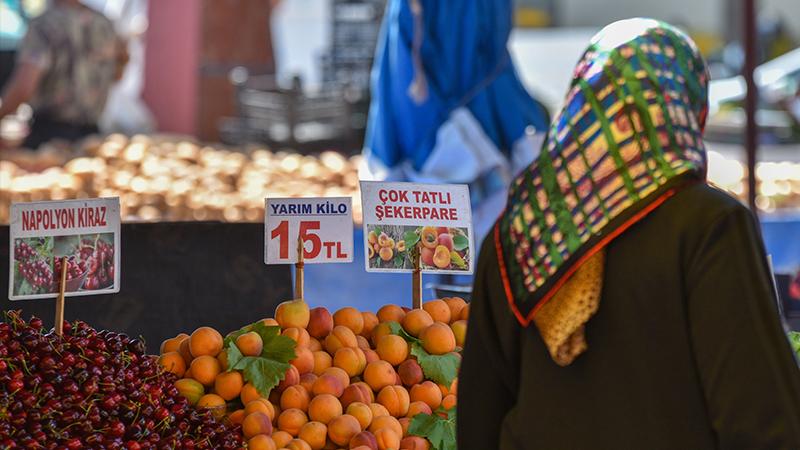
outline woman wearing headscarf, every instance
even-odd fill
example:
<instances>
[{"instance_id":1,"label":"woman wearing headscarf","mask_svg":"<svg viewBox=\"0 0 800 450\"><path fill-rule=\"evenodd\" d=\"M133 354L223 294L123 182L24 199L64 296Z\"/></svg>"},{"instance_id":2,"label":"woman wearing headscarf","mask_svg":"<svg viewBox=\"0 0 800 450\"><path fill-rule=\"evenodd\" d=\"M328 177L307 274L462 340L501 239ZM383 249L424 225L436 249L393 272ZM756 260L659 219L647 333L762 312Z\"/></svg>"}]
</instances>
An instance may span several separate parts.
<instances>
[{"instance_id":1,"label":"woman wearing headscarf","mask_svg":"<svg viewBox=\"0 0 800 450\"><path fill-rule=\"evenodd\" d=\"M691 39L667 24L643 18L612 23L595 37L578 64L563 109L553 121L539 158L513 182L507 207L483 245L477 269L469 325L459 383L458 449L623 449L800 448L800 375L776 311L775 294L762 242L754 216L736 200L708 185L702 133L707 109L707 67Z\"/></svg>"}]
</instances>

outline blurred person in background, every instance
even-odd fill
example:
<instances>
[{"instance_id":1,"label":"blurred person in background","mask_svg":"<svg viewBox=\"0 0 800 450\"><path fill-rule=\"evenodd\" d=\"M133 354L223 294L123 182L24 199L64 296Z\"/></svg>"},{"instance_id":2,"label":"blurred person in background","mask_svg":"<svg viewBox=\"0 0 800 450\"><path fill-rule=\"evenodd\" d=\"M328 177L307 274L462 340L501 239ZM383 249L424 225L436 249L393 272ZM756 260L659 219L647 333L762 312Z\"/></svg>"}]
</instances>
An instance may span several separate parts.
<instances>
[{"instance_id":1,"label":"blurred person in background","mask_svg":"<svg viewBox=\"0 0 800 450\"><path fill-rule=\"evenodd\" d=\"M21 103L29 103L33 110L33 119L29 134L23 143L24 147L35 149L51 139L78 140L88 135L98 132L97 124L106 102L111 85L121 77L128 57L124 42L116 35L112 22L100 13L84 5L79 0L54 0L51 6L42 14L29 22L27 32L17 51L16 62L12 76L0 95L0 119L15 112Z\"/></svg>"},{"instance_id":2,"label":"blurred person in background","mask_svg":"<svg viewBox=\"0 0 800 450\"><path fill-rule=\"evenodd\" d=\"M464 183L469 185L473 206L474 233L477 239L487 232L505 205L508 185L513 176L533 160L548 122L548 111L531 97L520 82L506 45L512 26L512 0L389 0L377 47L372 76L371 102L364 149L365 165L360 172L363 179L441 183Z\"/></svg>"},{"instance_id":3,"label":"blurred person in background","mask_svg":"<svg viewBox=\"0 0 800 450\"><path fill-rule=\"evenodd\" d=\"M458 450L595 449L800 449L800 373L779 318L776 295L757 220L743 204L706 183L707 157L702 136L708 109L708 69L694 43L678 29L655 20L635 19L612 23L595 36L577 66L563 108L553 121L539 158L513 182L507 207L480 252L459 379Z\"/></svg>"}]
</instances>

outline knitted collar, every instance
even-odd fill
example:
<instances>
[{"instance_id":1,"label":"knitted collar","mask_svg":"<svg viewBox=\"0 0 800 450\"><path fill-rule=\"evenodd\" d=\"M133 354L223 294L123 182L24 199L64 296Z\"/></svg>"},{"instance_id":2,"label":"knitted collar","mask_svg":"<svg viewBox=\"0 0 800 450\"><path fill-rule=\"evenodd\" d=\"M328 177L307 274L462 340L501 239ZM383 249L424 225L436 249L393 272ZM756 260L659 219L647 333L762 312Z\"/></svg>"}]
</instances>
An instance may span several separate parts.
<instances>
[{"instance_id":1,"label":"knitted collar","mask_svg":"<svg viewBox=\"0 0 800 450\"><path fill-rule=\"evenodd\" d=\"M702 135L707 109L707 66L693 42L680 31L667 24L647 19L630 19L609 25L594 37L577 66L563 109L552 123L538 159L512 183L507 208L495 227L495 236L502 275L509 304L521 324L527 326L535 315L581 265L603 249L609 242L658 206L678 189L693 180L705 180L706 158Z\"/></svg>"}]
</instances>

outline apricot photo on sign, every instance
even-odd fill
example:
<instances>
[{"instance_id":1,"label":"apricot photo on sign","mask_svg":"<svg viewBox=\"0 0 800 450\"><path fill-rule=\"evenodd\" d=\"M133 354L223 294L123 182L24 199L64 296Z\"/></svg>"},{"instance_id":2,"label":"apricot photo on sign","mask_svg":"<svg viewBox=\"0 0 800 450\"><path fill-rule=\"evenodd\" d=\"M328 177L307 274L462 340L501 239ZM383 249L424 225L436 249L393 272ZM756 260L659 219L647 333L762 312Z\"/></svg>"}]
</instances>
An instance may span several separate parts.
<instances>
[{"instance_id":1,"label":"apricot photo on sign","mask_svg":"<svg viewBox=\"0 0 800 450\"><path fill-rule=\"evenodd\" d=\"M413 260L415 253L419 254L421 269L426 270L449 271L468 271L471 254L469 234L468 228L437 226L367 225L367 255L369 267L373 269L401 269L410 270L414 268Z\"/></svg>"}]
</instances>

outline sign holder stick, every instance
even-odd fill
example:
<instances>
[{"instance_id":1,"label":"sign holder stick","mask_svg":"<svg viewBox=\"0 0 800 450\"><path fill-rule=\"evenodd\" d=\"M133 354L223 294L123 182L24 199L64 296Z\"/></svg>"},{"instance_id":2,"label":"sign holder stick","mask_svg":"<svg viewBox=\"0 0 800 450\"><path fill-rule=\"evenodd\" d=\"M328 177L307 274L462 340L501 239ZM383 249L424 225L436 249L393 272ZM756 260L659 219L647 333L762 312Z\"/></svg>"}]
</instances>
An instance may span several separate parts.
<instances>
[{"instance_id":1,"label":"sign holder stick","mask_svg":"<svg viewBox=\"0 0 800 450\"><path fill-rule=\"evenodd\" d=\"M412 274L412 309L420 309L422 306L422 274L420 264L421 255L419 251L415 250L412 255L414 267Z\"/></svg>"},{"instance_id":2,"label":"sign holder stick","mask_svg":"<svg viewBox=\"0 0 800 450\"><path fill-rule=\"evenodd\" d=\"M300 299L304 298L304 244L302 238L298 236L297 247L297 261L295 265L296 270L295 273L295 298Z\"/></svg>"},{"instance_id":3,"label":"sign holder stick","mask_svg":"<svg viewBox=\"0 0 800 450\"><path fill-rule=\"evenodd\" d=\"M61 258L61 269L59 285L59 293L56 301L55 324L55 334L62 337L63 334L64 310L65 302L66 278L67 272L67 266L68 258L65 256Z\"/></svg>"}]
</instances>

